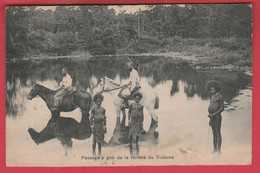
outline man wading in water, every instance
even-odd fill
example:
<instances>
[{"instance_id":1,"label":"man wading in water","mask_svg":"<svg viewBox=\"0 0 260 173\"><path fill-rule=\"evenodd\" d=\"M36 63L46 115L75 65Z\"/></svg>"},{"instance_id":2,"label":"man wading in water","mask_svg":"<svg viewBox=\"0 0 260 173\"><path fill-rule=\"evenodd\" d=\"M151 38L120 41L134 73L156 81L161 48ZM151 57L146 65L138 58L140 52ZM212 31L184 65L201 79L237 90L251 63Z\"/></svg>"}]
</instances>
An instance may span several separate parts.
<instances>
[{"instance_id":1,"label":"man wading in water","mask_svg":"<svg viewBox=\"0 0 260 173\"><path fill-rule=\"evenodd\" d=\"M222 140L221 133L221 124L222 118L221 114L224 110L224 100L222 96L218 93L221 91L221 87L219 82L217 81L211 81L207 83L207 90L210 92L211 96L210 104L208 108L209 115L208 116L210 119L209 124L212 128L213 136L214 153L217 152L220 154Z\"/></svg>"},{"instance_id":2,"label":"man wading in water","mask_svg":"<svg viewBox=\"0 0 260 173\"><path fill-rule=\"evenodd\" d=\"M101 149L102 145L104 142L104 136L107 132L106 123L106 110L101 105L104 98L101 94L100 95L99 93L95 95L93 99L95 103L95 105L91 110L90 122L93 135L92 152L93 156L96 156L96 151L95 153L96 147L96 143L98 143L98 155L100 158L101 154Z\"/></svg>"}]
</instances>

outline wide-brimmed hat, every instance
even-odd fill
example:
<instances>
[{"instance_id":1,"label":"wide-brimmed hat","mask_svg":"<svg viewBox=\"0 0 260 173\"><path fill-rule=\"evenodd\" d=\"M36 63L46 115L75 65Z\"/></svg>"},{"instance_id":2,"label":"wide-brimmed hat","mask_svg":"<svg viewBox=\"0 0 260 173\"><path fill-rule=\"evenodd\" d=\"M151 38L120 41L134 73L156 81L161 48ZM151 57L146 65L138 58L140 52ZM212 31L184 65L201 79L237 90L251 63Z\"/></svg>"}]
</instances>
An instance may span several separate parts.
<instances>
[{"instance_id":1,"label":"wide-brimmed hat","mask_svg":"<svg viewBox=\"0 0 260 173\"><path fill-rule=\"evenodd\" d=\"M206 87L209 92L211 88L215 88L217 92L220 92L221 90L221 86L220 82L215 80L212 80L208 82L207 83Z\"/></svg>"},{"instance_id":2,"label":"wide-brimmed hat","mask_svg":"<svg viewBox=\"0 0 260 173\"><path fill-rule=\"evenodd\" d=\"M142 98L142 94L139 92L138 92L133 95L134 99L136 96L140 96L138 97Z\"/></svg>"},{"instance_id":3,"label":"wide-brimmed hat","mask_svg":"<svg viewBox=\"0 0 260 173\"><path fill-rule=\"evenodd\" d=\"M104 98L102 94L98 93L94 96L94 101L95 101L99 98L103 101Z\"/></svg>"}]
</instances>

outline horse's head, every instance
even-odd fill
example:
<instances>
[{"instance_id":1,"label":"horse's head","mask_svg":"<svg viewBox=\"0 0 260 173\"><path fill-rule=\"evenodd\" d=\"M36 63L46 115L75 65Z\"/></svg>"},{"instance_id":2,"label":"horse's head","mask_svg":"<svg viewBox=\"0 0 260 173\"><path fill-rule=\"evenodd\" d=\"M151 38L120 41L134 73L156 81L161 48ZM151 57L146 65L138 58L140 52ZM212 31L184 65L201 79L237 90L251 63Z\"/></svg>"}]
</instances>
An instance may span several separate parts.
<instances>
[{"instance_id":1,"label":"horse's head","mask_svg":"<svg viewBox=\"0 0 260 173\"><path fill-rule=\"evenodd\" d=\"M121 85L114 82L114 81L106 76L104 77L102 77L99 81L98 85L99 91L100 92L106 91L114 88L119 86Z\"/></svg>"},{"instance_id":2,"label":"horse's head","mask_svg":"<svg viewBox=\"0 0 260 173\"><path fill-rule=\"evenodd\" d=\"M98 88L98 92L101 92L105 90L106 76L101 78L100 78L98 82L98 87L97 85Z\"/></svg>"},{"instance_id":3,"label":"horse's head","mask_svg":"<svg viewBox=\"0 0 260 173\"><path fill-rule=\"evenodd\" d=\"M28 95L27 98L27 99L31 100L36 96L38 95L38 84L36 84L31 90Z\"/></svg>"}]
</instances>

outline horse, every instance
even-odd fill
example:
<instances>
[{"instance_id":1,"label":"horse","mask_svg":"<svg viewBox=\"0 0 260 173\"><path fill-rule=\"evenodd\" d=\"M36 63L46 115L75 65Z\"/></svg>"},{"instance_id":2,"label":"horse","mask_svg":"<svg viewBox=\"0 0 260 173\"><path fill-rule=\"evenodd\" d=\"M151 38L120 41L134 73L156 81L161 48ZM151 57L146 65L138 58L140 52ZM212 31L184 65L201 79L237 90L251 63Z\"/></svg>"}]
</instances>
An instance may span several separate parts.
<instances>
[{"instance_id":1,"label":"horse","mask_svg":"<svg viewBox=\"0 0 260 173\"><path fill-rule=\"evenodd\" d=\"M122 110L123 117L121 123L121 127L125 128L125 120L126 118L125 109L122 109L121 106L123 102L123 99L118 96L120 89L124 87L117 83L111 79L105 76L106 77L101 78L97 88L98 88L98 92L102 93L103 92L109 92L112 96L114 99L113 101L116 108L117 118L117 127L120 123L120 116ZM140 102L146 108L149 113L151 117L151 122L150 127L148 132L155 132L153 131L157 128L158 122L158 117L156 116L155 109L159 109L159 97L150 89L152 88L147 88L139 90L143 96ZM129 103L134 102L133 100L129 100Z\"/></svg>"},{"instance_id":2,"label":"horse","mask_svg":"<svg viewBox=\"0 0 260 173\"><path fill-rule=\"evenodd\" d=\"M49 89L41 85L37 84L31 89L27 97L30 101L31 100L38 95L39 96L44 100L47 106L50 110L52 115L51 119L59 118L60 116L60 112L70 112L74 110L78 107L81 109L82 115L82 120L86 123L84 127L84 131L87 135L86 136L88 139L91 135L91 131L89 119L89 112L91 107L92 101L91 95L87 92L81 90L77 90L68 95L65 95L59 107L59 111L53 111L50 109L53 105L54 99L54 95L58 92Z\"/></svg>"},{"instance_id":3,"label":"horse","mask_svg":"<svg viewBox=\"0 0 260 173\"><path fill-rule=\"evenodd\" d=\"M33 140L37 145L45 142L52 139L57 138L65 148L65 154L67 154L67 149L72 147L72 138L79 140L83 140L90 137L90 132L88 128L87 122L89 121L87 116L82 116L80 123L78 123L75 119L67 117L54 117L49 120L45 128L40 132L36 132L33 128L29 128L28 131L30 135Z\"/></svg>"}]
</instances>

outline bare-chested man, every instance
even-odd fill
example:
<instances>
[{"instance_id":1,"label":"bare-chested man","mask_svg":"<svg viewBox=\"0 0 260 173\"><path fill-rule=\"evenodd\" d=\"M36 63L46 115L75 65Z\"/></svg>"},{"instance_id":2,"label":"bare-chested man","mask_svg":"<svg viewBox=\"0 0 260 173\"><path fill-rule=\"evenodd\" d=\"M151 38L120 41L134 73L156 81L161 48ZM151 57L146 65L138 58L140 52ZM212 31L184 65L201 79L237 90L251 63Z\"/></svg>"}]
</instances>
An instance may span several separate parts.
<instances>
[{"instance_id":1,"label":"bare-chested man","mask_svg":"<svg viewBox=\"0 0 260 173\"><path fill-rule=\"evenodd\" d=\"M222 96L218 93L221 91L221 86L219 82L217 81L210 81L209 83L208 81L207 88L210 93L211 93L211 97L210 104L208 108L209 115L208 116L210 119L209 124L212 128L213 135L213 139L214 151L212 152L216 152L221 153L221 145L222 141L221 132L221 124L222 118L221 114L224 110L224 100Z\"/></svg>"}]
</instances>

